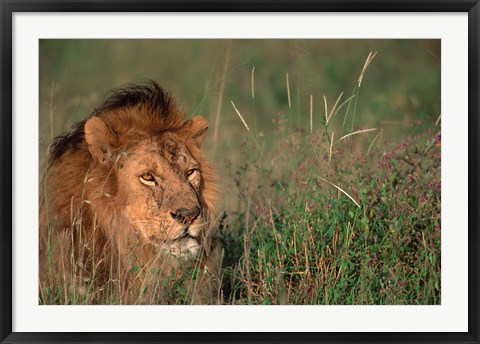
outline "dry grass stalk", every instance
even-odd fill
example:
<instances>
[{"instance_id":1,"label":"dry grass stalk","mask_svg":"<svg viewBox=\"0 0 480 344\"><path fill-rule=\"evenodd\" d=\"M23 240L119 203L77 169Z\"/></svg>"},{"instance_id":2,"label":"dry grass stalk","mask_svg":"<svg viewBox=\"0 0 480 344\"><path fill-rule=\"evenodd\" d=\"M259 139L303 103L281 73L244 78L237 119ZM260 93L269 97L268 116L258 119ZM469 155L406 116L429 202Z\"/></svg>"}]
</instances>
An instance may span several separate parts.
<instances>
[{"instance_id":1,"label":"dry grass stalk","mask_svg":"<svg viewBox=\"0 0 480 344\"><path fill-rule=\"evenodd\" d=\"M326 182L334 187L343 193L351 200L357 205L357 207L361 208L361 207L357 201L345 191L343 189L327 180L323 178L318 176L318 178L325 182Z\"/></svg>"},{"instance_id":2,"label":"dry grass stalk","mask_svg":"<svg viewBox=\"0 0 480 344\"><path fill-rule=\"evenodd\" d=\"M352 133L347 134L341 137L339 140L340 141L348 137L362 133L373 131L377 130L377 128L373 128L369 129L359 130Z\"/></svg>"},{"instance_id":3,"label":"dry grass stalk","mask_svg":"<svg viewBox=\"0 0 480 344\"><path fill-rule=\"evenodd\" d=\"M332 153L333 143L334 136L334 132L332 131L331 141L330 142L329 157L329 162L331 162Z\"/></svg>"},{"instance_id":4,"label":"dry grass stalk","mask_svg":"<svg viewBox=\"0 0 480 344\"><path fill-rule=\"evenodd\" d=\"M325 114L325 123L327 126L328 122L328 111L327 100L325 95L323 95L324 102Z\"/></svg>"},{"instance_id":5,"label":"dry grass stalk","mask_svg":"<svg viewBox=\"0 0 480 344\"><path fill-rule=\"evenodd\" d=\"M252 68L251 79L251 92L252 98L254 101L255 97L254 80L254 77L255 67Z\"/></svg>"},{"instance_id":6,"label":"dry grass stalk","mask_svg":"<svg viewBox=\"0 0 480 344\"><path fill-rule=\"evenodd\" d=\"M337 114L342 107L353 98L356 96L354 95L353 95L348 98L344 101L338 106L342 96L343 96L343 92L342 92L337 99L332 109L328 113L327 100L324 94L325 114L325 120L327 125L331 118L336 114Z\"/></svg>"},{"instance_id":7,"label":"dry grass stalk","mask_svg":"<svg viewBox=\"0 0 480 344\"><path fill-rule=\"evenodd\" d=\"M343 92L342 92L337 99L327 119L327 124L328 122L336 111L335 111L338 104L342 96L343 96Z\"/></svg>"},{"instance_id":8,"label":"dry grass stalk","mask_svg":"<svg viewBox=\"0 0 480 344\"><path fill-rule=\"evenodd\" d=\"M53 115L55 108L53 104L54 97L54 93L55 83L52 81L49 105L49 110L50 128L50 139L53 140L54 136Z\"/></svg>"},{"instance_id":9,"label":"dry grass stalk","mask_svg":"<svg viewBox=\"0 0 480 344\"><path fill-rule=\"evenodd\" d=\"M225 59L221 77L220 87L216 110L215 119L213 138L213 155L215 155L216 148L217 146L218 134L220 122L224 91L225 87L225 81L229 63L232 42L230 40L227 45Z\"/></svg>"},{"instance_id":10,"label":"dry grass stalk","mask_svg":"<svg viewBox=\"0 0 480 344\"><path fill-rule=\"evenodd\" d=\"M288 99L289 109L291 109L291 97L289 81L289 75L287 71L286 76L286 81L287 93Z\"/></svg>"},{"instance_id":11,"label":"dry grass stalk","mask_svg":"<svg viewBox=\"0 0 480 344\"><path fill-rule=\"evenodd\" d=\"M235 111L241 120L248 132L249 131L250 133L250 130L248 126L243 117L239 111L236 107L233 101L231 101L231 103Z\"/></svg>"},{"instance_id":12,"label":"dry grass stalk","mask_svg":"<svg viewBox=\"0 0 480 344\"><path fill-rule=\"evenodd\" d=\"M257 148L260 149L262 149L261 148L254 136L251 132L249 127L241 114L235 105L233 101L231 101L231 103L235 111L241 120L245 127L249 133Z\"/></svg>"},{"instance_id":13,"label":"dry grass stalk","mask_svg":"<svg viewBox=\"0 0 480 344\"><path fill-rule=\"evenodd\" d=\"M362 69L362 71L358 79L358 86L360 89L364 74L366 71L369 65L377 54L377 52L370 52L366 60Z\"/></svg>"},{"instance_id":14,"label":"dry grass stalk","mask_svg":"<svg viewBox=\"0 0 480 344\"><path fill-rule=\"evenodd\" d=\"M313 133L313 95L310 95L310 129L312 135Z\"/></svg>"}]
</instances>

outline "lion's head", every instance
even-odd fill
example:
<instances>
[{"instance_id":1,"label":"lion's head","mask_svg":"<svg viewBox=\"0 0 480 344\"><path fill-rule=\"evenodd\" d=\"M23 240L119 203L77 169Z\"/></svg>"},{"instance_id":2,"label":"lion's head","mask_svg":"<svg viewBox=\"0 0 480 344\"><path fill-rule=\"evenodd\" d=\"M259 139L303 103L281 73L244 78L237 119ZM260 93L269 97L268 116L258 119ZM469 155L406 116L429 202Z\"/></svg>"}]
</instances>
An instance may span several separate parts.
<instances>
[{"instance_id":1,"label":"lion's head","mask_svg":"<svg viewBox=\"0 0 480 344\"><path fill-rule=\"evenodd\" d=\"M214 171L205 158L201 148L208 126L207 121L198 115L187 121L168 95L158 84L152 82L145 85L129 85L116 90L88 119L75 125L70 132L53 140L49 150L49 159L41 210L41 246L51 239L51 230L64 233L75 241L87 238L93 242L92 248L84 250L88 259L107 260L105 252L110 251L115 253L127 270L136 265L143 267L158 260L159 255L175 259L205 257L209 255L212 225L216 218L216 204L218 196Z\"/></svg>"},{"instance_id":2,"label":"lion's head","mask_svg":"<svg viewBox=\"0 0 480 344\"><path fill-rule=\"evenodd\" d=\"M116 192L112 195L104 190L99 190L99 194L103 193L104 197L109 197L118 205L115 209L121 211L126 222L138 236L142 244L149 243L158 248L179 257L195 256L200 253L202 240L209 223L209 214L213 207L205 196L205 185L212 183L209 168L199 151L207 126L206 121L200 117L195 117L178 128L165 131L159 131L154 135L139 131L132 127L126 133L118 134L113 123L109 125L100 117L93 117L84 124L85 140L92 158L93 167L104 172L100 180L107 179L108 174L113 174L112 178L118 184L112 187ZM103 206L105 201L96 200L94 207ZM132 140L121 140L130 135L136 138L132 145Z\"/></svg>"}]
</instances>

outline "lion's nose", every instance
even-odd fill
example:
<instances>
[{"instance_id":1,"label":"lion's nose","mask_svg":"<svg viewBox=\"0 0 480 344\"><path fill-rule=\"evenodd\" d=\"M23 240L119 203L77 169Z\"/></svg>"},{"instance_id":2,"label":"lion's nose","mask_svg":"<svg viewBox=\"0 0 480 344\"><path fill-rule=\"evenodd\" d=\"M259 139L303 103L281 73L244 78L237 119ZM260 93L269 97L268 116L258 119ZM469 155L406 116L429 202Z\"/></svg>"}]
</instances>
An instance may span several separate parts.
<instances>
[{"instance_id":1,"label":"lion's nose","mask_svg":"<svg viewBox=\"0 0 480 344\"><path fill-rule=\"evenodd\" d=\"M178 209L174 212L171 212L170 215L176 220L182 223L183 224L187 224L192 222L200 213L200 209L199 207L195 207L191 209L182 208Z\"/></svg>"}]
</instances>

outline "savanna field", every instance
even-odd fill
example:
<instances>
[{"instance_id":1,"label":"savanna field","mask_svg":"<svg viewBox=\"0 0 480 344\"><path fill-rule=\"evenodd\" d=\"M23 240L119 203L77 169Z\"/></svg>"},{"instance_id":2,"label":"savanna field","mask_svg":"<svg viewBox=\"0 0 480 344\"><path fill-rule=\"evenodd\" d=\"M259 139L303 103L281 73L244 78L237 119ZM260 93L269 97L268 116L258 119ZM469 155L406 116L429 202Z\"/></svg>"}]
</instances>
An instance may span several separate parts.
<instances>
[{"instance_id":1,"label":"savanna field","mask_svg":"<svg viewBox=\"0 0 480 344\"><path fill-rule=\"evenodd\" d=\"M188 118L199 113L209 121L209 129L204 147L207 155L219 172L222 198L221 203L226 215L214 236L223 251L221 295L224 304L238 304L421 305L441 304L441 175L440 40L69 40L40 40L40 177L44 169L47 146L51 139L88 115L101 103L108 91L127 83L154 80L167 89L183 107ZM90 304L99 292L86 281L80 285L60 275L56 287L40 290L40 304ZM156 298L138 299L133 303L190 304L189 289L199 272L195 268L186 276L157 283L163 290ZM106 284L102 291L102 304L122 304L118 289Z\"/></svg>"}]
</instances>

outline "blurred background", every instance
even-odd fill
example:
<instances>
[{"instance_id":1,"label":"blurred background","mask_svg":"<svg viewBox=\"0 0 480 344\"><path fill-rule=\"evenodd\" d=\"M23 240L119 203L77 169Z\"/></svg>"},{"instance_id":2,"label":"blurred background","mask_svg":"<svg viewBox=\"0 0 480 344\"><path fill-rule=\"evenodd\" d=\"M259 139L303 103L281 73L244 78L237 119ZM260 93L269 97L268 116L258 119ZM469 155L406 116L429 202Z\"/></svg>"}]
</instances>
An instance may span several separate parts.
<instances>
[{"instance_id":1,"label":"blurred background","mask_svg":"<svg viewBox=\"0 0 480 344\"><path fill-rule=\"evenodd\" d=\"M220 146L223 154L235 151L248 135L232 105L232 100L254 132L263 137L267 145L273 144L269 139L273 119L285 114L291 117L293 127L302 130L310 129L310 97L312 97L313 128L320 127L325 114L324 95L330 109L343 91L342 102L351 95L369 52L379 52L368 69L356 102L354 129L375 127L383 130L386 137L401 140L403 136L418 132L435 123L440 115L440 40L193 40L40 40L40 157L49 140L92 112L93 108L100 105L109 90L127 83L155 80L171 92L189 116L200 113L210 121L210 136L205 146L214 161L222 160L215 152ZM290 108L286 80L287 72L290 92ZM254 99L252 99L252 73L254 81Z\"/></svg>"}]
</instances>

